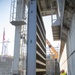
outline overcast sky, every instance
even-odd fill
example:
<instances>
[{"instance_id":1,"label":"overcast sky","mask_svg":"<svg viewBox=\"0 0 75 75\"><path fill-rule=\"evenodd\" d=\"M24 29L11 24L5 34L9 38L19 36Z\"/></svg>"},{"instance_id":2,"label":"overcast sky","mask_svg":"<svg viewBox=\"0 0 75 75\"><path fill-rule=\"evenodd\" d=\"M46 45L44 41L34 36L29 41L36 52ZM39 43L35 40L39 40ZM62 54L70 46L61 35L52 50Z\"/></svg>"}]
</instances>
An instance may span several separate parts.
<instances>
[{"instance_id":1,"label":"overcast sky","mask_svg":"<svg viewBox=\"0 0 75 75\"><path fill-rule=\"evenodd\" d=\"M9 38L10 43L8 43L8 54L14 55L13 54L13 49L14 39L14 35L15 27L10 24L10 12L11 0L0 0L0 53L1 55L2 47L2 42L1 44L3 37L3 31L5 27L5 40L7 41Z\"/></svg>"}]
</instances>

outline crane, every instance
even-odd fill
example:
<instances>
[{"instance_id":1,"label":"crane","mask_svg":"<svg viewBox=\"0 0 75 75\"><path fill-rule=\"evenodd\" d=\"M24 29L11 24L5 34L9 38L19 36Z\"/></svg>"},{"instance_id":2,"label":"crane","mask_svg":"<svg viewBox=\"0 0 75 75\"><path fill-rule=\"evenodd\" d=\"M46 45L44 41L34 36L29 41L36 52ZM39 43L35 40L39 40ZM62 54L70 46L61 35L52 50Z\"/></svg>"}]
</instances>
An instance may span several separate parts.
<instances>
[{"instance_id":1,"label":"crane","mask_svg":"<svg viewBox=\"0 0 75 75\"><path fill-rule=\"evenodd\" d=\"M51 49L50 52L51 54L55 53L54 54L53 56L52 54L52 58L58 58L58 53L50 43L47 38L46 41L46 42L50 49Z\"/></svg>"}]
</instances>

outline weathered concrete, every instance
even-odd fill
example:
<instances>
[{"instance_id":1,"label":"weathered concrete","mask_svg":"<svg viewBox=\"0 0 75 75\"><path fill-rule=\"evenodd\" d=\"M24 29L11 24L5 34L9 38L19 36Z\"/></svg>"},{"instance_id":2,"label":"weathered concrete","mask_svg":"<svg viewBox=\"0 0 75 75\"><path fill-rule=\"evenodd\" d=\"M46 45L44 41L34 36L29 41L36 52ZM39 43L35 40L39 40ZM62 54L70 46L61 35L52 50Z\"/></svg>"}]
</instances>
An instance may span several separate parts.
<instances>
[{"instance_id":1,"label":"weathered concrete","mask_svg":"<svg viewBox=\"0 0 75 75\"><path fill-rule=\"evenodd\" d=\"M74 69L75 71L75 14L74 14L71 25L70 30L68 33L67 46L67 51L68 63L68 75L74 75L75 73Z\"/></svg>"},{"instance_id":2,"label":"weathered concrete","mask_svg":"<svg viewBox=\"0 0 75 75\"><path fill-rule=\"evenodd\" d=\"M0 75L12 75L12 64L13 58L9 56L3 56L5 57L0 56Z\"/></svg>"},{"instance_id":3,"label":"weathered concrete","mask_svg":"<svg viewBox=\"0 0 75 75\"><path fill-rule=\"evenodd\" d=\"M74 13L72 19L71 23L70 28L67 35L66 46L66 48L65 46L60 60L60 70L63 69L68 72L66 73L69 75L75 75L75 70L74 72L75 68L75 15Z\"/></svg>"},{"instance_id":4,"label":"weathered concrete","mask_svg":"<svg viewBox=\"0 0 75 75\"><path fill-rule=\"evenodd\" d=\"M59 62L56 60L58 59L48 58L46 60L46 74L49 75L59 75L60 71L59 73Z\"/></svg>"}]
</instances>

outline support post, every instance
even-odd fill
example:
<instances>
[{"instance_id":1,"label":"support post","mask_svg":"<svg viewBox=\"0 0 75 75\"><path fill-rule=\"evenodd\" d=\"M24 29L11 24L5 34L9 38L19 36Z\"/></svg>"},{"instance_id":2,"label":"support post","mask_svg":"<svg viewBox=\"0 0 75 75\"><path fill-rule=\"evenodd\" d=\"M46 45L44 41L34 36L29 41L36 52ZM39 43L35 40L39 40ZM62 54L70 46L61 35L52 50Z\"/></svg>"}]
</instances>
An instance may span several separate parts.
<instances>
[{"instance_id":1,"label":"support post","mask_svg":"<svg viewBox=\"0 0 75 75\"><path fill-rule=\"evenodd\" d=\"M19 75L19 70L18 72L19 66L19 62L20 50L20 36L21 26L16 26L15 33L15 37L14 50L14 54L13 67L13 75Z\"/></svg>"},{"instance_id":2,"label":"support post","mask_svg":"<svg viewBox=\"0 0 75 75\"><path fill-rule=\"evenodd\" d=\"M37 0L30 0L29 7L28 20L28 32L27 39L28 37L27 46L27 68L26 71L27 69L27 74L25 75L36 75L36 21L37 17L36 19L37 11Z\"/></svg>"}]
</instances>

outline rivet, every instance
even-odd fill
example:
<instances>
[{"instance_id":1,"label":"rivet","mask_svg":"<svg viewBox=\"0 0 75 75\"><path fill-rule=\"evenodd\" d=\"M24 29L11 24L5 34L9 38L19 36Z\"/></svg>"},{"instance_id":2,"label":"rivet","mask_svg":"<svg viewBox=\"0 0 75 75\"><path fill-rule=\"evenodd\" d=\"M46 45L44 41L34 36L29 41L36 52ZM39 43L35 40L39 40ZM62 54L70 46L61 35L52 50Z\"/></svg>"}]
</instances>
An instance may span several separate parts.
<instances>
[{"instance_id":1,"label":"rivet","mask_svg":"<svg viewBox=\"0 0 75 75\"><path fill-rule=\"evenodd\" d=\"M33 11L30 12L33 13Z\"/></svg>"},{"instance_id":2,"label":"rivet","mask_svg":"<svg viewBox=\"0 0 75 75\"><path fill-rule=\"evenodd\" d=\"M32 40L30 40L30 43L32 43Z\"/></svg>"}]
</instances>

